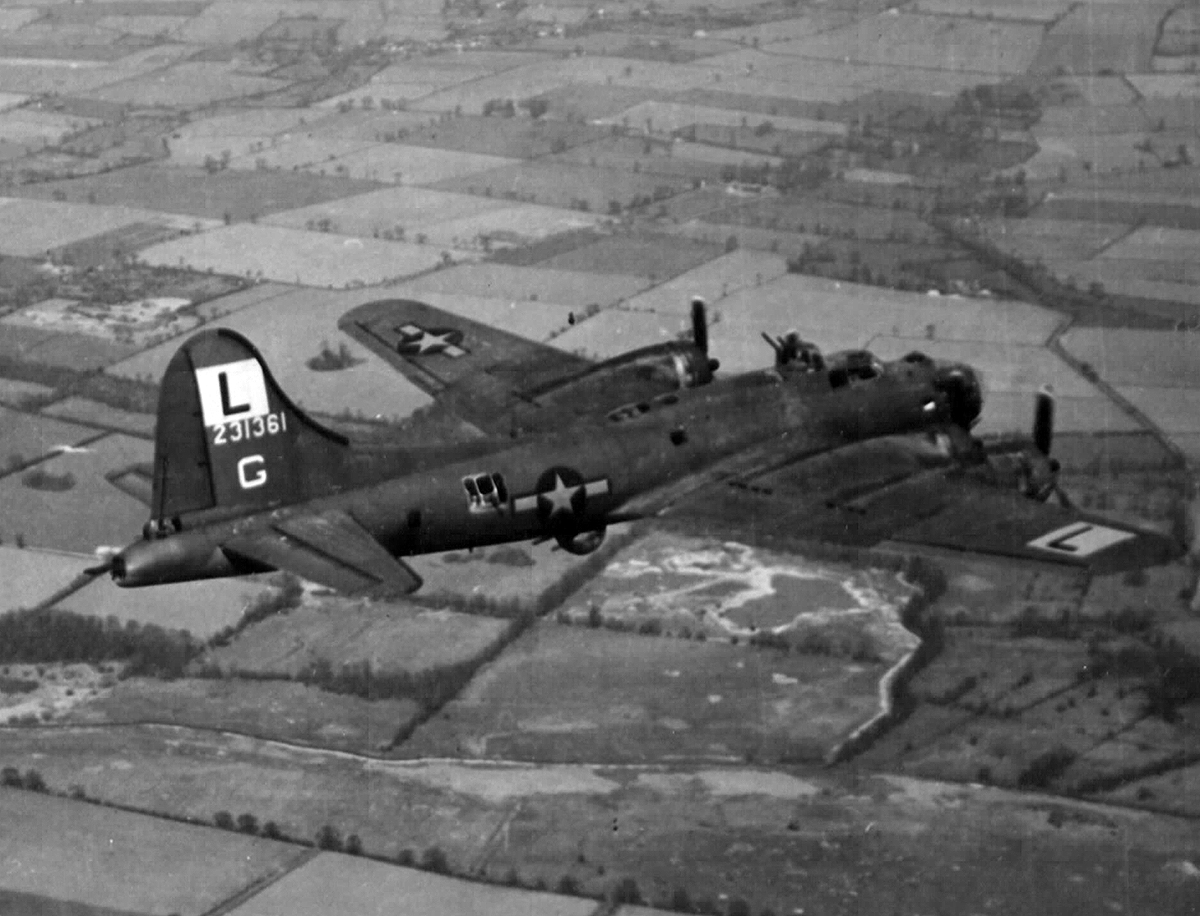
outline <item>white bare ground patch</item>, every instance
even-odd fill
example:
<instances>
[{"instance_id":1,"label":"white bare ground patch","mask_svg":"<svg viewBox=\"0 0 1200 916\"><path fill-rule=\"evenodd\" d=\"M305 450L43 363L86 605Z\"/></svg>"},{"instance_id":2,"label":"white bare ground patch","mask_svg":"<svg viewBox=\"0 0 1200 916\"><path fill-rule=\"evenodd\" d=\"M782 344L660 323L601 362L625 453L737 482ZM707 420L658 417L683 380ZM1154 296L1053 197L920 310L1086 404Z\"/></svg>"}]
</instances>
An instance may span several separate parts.
<instances>
[{"instance_id":1,"label":"white bare ground patch","mask_svg":"<svg viewBox=\"0 0 1200 916\"><path fill-rule=\"evenodd\" d=\"M176 297L158 297L111 305L82 303L66 299L51 299L38 303L8 317L5 322L48 330L77 333L124 342L153 343L157 338L174 336L190 329L199 322L195 316L178 314L180 310L191 304L190 300Z\"/></svg>"},{"instance_id":2,"label":"white bare ground patch","mask_svg":"<svg viewBox=\"0 0 1200 916\"><path fill-rule=\"evenodd\" d=\"M800 624L819 625L850 616L863 617L863 625L885 637L888 643L911 648L916 640L899 623L895 580L889 578L885 587L868 574L832 568L817 562L760 550L739 543L695 541L665 545L648 540L636 554L613 562L602 575L607 580L644 581L638 588L640 600L649 604L649 611L700 618L724 634L746 638L763 631L782 633ZM730 614L766 599L780 598L784 579L822 587L797 593L798 599L773 626L761 620L756 625L739 623ZM620 595L611 603L620 604Z\"/></svg>"},{"instance_id":3,"label":"white bare ground patch","mask_svg":"<svg viewBox=\"0 0 1200 916\"><path fill-rule=\"evenodd\" d=\"M798 799L812 797L820 792L820 787L814 783L783 773L745 769L716 770L711 769L688 773L665 773L643 772L637 776L636 784L664 795L682 795L692 793L699 787L712 795L724 797L762 795L783 799Z\"/></svg>"},{"instance_id":4,"label":"white bare ground patch","mask_svg":"<svg viewBox=\"0 0 1200 916\"><path fill-rule=\"evenodd\" d=\"M60 718L79 704L110 693L116 682L116 676L86 664L12 664L0 667L0 724L5 725L21 722L29 722L31 717L40 722ZM24 685L37 683L33 689L26 690Z\"/></svg>"},{"instance_id":5,"label":"white bare ground patch","mask_svg":"<svg viewBox=\"0 0 1200 916\"><path fill-rule=\"evenodd\" d=\"M501 802L510 798L538 795L575 794L609 794L621 789L620 783L597 775L591 767L566 765L560 766L509 764L470 765L447 762L433 762L399 766L382 762L370 762L365 765L368 770L394 775L406 782L422 782L430 786L481 798L491 802Z\"/></svg>"}]
</instances>

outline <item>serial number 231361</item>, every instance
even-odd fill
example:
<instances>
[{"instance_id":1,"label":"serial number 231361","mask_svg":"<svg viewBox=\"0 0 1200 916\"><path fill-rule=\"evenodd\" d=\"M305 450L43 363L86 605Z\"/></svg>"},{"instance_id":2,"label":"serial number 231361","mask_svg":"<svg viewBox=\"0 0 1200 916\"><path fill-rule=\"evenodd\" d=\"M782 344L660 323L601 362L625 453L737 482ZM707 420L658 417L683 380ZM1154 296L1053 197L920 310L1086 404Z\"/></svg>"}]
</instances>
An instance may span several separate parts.
<instances>
[{"instance_id":1,"label":"serial number 231361","mask_svg":"<svg viewBox=\"0 0 1200 916\"><path fill-rule=\"evenodd\" d=\"M221 445L256 439L277 434L286 430L287 424L286 413L282 411L229 421L212 427L213 445Z\"/></svg>"}]
</instances>

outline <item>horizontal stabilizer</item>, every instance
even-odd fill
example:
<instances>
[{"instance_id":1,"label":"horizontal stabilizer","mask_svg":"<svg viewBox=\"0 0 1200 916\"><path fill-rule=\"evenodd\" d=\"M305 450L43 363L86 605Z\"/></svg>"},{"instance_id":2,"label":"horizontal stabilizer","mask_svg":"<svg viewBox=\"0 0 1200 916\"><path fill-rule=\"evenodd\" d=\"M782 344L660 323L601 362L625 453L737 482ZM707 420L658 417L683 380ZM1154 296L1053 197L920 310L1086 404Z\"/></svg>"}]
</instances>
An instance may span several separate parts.
<instances>
[{"instance_id":1,"label":"horizontal stabilizer","mask_svg":"<svg viewBox=\"0 0 1200 916\"><path fill-rule=\"evenodd\" d=\"M420 587L422 580L411 568L388 553L359 523L342 510L327 510L318 514L300 515L275 522L272 526L237 535L222 545L226 551L292 573L305 579L347 594L363 594L410 593Z\"/></svg>"}]
</instances>

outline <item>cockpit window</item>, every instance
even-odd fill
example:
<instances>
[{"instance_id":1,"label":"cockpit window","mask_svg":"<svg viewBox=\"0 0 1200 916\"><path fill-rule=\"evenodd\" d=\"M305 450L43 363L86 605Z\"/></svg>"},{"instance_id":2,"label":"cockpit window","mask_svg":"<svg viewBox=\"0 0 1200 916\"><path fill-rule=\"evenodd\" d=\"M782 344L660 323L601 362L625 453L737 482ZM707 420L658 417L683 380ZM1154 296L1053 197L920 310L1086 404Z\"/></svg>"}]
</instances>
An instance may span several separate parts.
<instances>
[{"instance_id":1,"label":"cockpit window","mask_svg":"<svg viewBox=\"0 0 1200 916\"><path fill-rule=\"evenodd\" d=\"M868 381L874 379L882 374L882 365L871 352L865 350L842 352L830 361L829 379L832 388L838 388L853 382Z\"/></svg>"}]
</instances>

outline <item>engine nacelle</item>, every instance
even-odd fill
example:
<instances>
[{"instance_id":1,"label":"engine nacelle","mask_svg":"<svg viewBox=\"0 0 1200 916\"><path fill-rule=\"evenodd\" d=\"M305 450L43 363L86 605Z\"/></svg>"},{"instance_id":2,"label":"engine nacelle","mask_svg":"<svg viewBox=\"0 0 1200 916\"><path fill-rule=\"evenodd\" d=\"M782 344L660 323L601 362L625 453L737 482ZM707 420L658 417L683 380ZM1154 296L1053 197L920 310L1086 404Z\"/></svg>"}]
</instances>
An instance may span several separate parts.
<instances>
[{"instance_id":1,"label":"engine nacelle","mask_svg":"<svg viewBox=\"0 0 1200 916\"><path fill-rule=\"evenodd\" d=\"M235 565L219 546L199 532L174 534L135 542L112 557L112 579L122 587L134 587L242 574L259 570Z\"/></svg>"},{"instance_id":2,"label":"engine nacelle","mask_svg":"<svg viewBox=\"0 0 1200 916\"><path fill-rule=\"evenodd\" d=\"M574 555L582 556L594 552L602 543L606 534L606 527L592 530L579 532L561 532L554 537L561 548Z\"/></svg>"}]
</instances>

